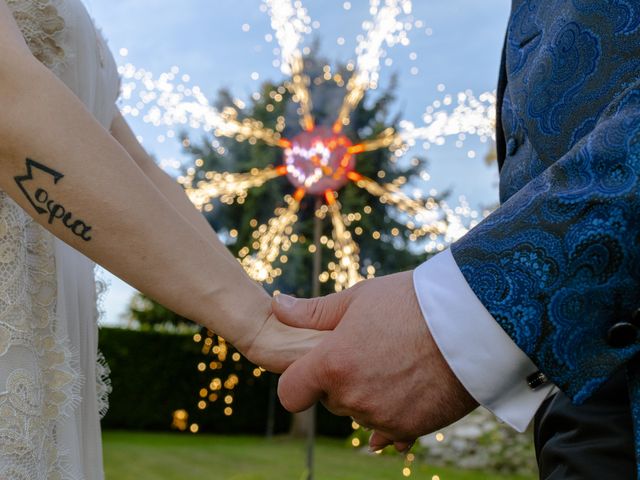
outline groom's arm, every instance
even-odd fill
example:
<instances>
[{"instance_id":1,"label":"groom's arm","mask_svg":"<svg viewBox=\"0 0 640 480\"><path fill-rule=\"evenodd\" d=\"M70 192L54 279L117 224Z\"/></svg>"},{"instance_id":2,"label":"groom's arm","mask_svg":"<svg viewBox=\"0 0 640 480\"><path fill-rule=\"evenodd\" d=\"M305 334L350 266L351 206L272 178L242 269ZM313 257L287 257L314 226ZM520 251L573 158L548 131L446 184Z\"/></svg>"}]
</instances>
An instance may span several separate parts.
<instances>
[{"instance_id":1,"label":"groom's arm","mask_svg":"<svg viewBox=\"0 0 640 480\"><path fill-rule=\"evenodd\" d=\"M637 216L640 205L640 90L637 85L626 89L606 110L594 130L562 158L526 186L482 223L444 252L419 267L414 276L416 292L424 315L434 338L453 371L474 398L516 429L521 430L532 418L541 402L558 386L576 403L583 402L620 367L626 364L640 348L639 336L640 278L639 274L640 232Z\"/></svg>"},{"instance_id":2,"label":"groom's arm","mask_svg":"<svg viewBox=\"0 0 640 480\"><path fill-rule=\"evenodd\" d=\"M424 318L435 341L451 369L470 394L482 405L503 421L519 432L525 431L543 401L558 389L546 380L532 361L517 345L501 327L483 305L468 284L457 265L450 249L446 249L417 268L413 276L415 292Z\"/></svg>"},{"instance_id":3,"label":"groom's arm","mask_svg":"<svg viewBox=\"0 0 640 480\"><path fill-rule=\"evenodd\" d=\"M478 299L500 326L537 367L575 403L582 403L619 368L625 365L640 349L640 340L634 315L640 305L640 162L640 84L636 83L619 94L602 114L593 131L469 233L452 245L451 250L457 266ZM627 335L616 335L616 325L628 325Z\"/></svg>"},{"instance_id":4,"label":"groom's arm","mask_svg":"<svg viewBox=\"0 0 640 480\"><path fill-rule=\"evenodd\" d=\"M290 367L280 381L279 394L285 406L299 410L322 398L339 413L355 415L383 433L372 441L379 446L388 441L405 441L427 432L445 418L452 422L467 412L457 403L466 392L454 385L462 379L445 374L448 370L483 349L489 358L495 342L468 331L462 348L440 353L448 361L419 361L426 352L435 353L433 336L418 337L414 308L404 309L418 300L429 318L430 305L439 313L442 339L472 321L495 322L538 369L576 403L583 402L620 367L628 363L640 350L636 310L640 305L640 137L640 83L624 90L602 114L595 128L569 151L451 247L455 265L448 264L457 277L456 283L435 273L431 280L447 290L447 299L456 298L456 287L475 303L481 313L472 319L456 317L457 308L435 304L444 298L438 290L408 293L398 277L383 281L377 289L370 280L344 292L315 301L282 303L274 307L278 317L295 326L338 325L335 331L320 347ZM378 352L390 351L387 344L398 338L391 361L381 362ZM507 398L513 385L508 382L497 388L495 398ZM360 343L345 349L357 325ZM482 368L493 363L477 363L480 375L501 375ZM521 384L526 370L512 378ZM375 390L380 383L386 386L385 393ZM398 364L412 366L397 373ZM430 259L430 268L442 258ZM435 385L425 392L421 385ZM404 375L406 385L397 382ZM445 341L438 347L446 350Z\"/></svg>"}]
</instances>

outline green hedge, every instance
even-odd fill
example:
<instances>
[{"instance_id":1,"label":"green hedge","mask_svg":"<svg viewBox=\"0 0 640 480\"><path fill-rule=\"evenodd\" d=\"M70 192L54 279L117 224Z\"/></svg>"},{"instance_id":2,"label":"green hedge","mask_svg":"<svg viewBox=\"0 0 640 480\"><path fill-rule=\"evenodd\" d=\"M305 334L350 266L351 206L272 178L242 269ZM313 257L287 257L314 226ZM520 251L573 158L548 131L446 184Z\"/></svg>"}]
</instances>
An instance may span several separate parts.
<instances>
[{"instance_id":1,"label":"green hedge","mask_svg":"<svg viewBox=\"0 0 640 480\"><path fill-rule=\"evenodd\" d=\"M269 401L277 383L277 376L266 373L257 379L253 375L254 366L243 357L239 362L227 361L215 373L199 372L196 366L200 361L209 361L201 354L199 346L193 342L191 335L107 328L101 328L99 346L111 370L110 376L113 390L110 396L110 408L102 424L105 429L149 430L163 431L171 429L172 415L175 410L184 409L190 413L189 421L198 423L202 432L215 433L264 434L267 429ZM220 399L203 410L197 408L199 390L209 384L213 377L227 378L230 373L236 373L240 382L234 390L233 415L229 417L224 415L224 401ZM350 433L350 420L334 416L321 407L318 411L318 430L321 435L345 437ZM282 433L289 430L290 416L275 399L274 433Z\"/></svg>"}]
</instances>

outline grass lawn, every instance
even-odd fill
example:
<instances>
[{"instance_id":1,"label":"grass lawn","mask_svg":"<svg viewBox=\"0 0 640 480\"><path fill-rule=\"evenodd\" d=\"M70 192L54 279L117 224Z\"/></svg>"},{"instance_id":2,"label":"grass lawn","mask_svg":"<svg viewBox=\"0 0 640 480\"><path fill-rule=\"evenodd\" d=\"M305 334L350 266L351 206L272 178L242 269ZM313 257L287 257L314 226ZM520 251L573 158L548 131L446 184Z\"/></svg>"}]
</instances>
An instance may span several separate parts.
<instances>
[{"instance_id":1,"label":"grass lawn","mask_svg":"<svg viewBox=\"0 0 640 480\"><path fill-rule=\"evenodd\" d=\"M106 480L300 480L304 470L304 442L294 441L284 437L268 440L259 437L137 433L125 432L105 432L103 436L106 474ZM402 470L404 464L400 456L372 456L347 448L344 441L320 439L316 451L316 480L364 480L403 479ZM498 476L484 473L459 471L414 464L413 473L410 478L431 480L435 474L442 480L533 480L522 477Z\"/></svg>"}]
</instances>

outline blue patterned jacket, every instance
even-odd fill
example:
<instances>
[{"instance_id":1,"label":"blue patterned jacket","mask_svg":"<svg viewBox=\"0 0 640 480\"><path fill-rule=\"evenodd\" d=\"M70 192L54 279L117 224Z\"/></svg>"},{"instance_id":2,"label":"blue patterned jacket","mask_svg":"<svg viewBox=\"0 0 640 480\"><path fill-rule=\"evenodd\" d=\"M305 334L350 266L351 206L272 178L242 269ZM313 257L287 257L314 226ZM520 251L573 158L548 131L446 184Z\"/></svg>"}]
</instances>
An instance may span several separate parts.
<instances>
[{"instance_id":1,"label":"blue patterned jacket","mask_svg":"<svg viewBox=\"0 0 640 480\"><path fill-rule=\"evenodd\" d=\"M499 93L499 114L500 185L501 207L451 247L454 258L475 294L513 340L554 383L577 404L585 401L618 369L625 368L628 374L638 459L640 455L640 365L636 355L640 350L640 145L640 0L514 0L506 39Z\"/></svg>"}]
</instances>

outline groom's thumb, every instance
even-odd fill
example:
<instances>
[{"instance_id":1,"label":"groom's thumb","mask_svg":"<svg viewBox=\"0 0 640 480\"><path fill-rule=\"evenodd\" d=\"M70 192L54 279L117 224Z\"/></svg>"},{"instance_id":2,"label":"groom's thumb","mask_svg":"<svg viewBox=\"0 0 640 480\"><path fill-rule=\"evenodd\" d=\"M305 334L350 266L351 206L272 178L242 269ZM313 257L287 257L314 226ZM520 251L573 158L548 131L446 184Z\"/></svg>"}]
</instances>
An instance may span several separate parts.
<instances>
[{"instance_id":1,"label":"groom's thumb","mask_svg":"<svg viewBox=\"0 0 640 480\"><path fill-rule=\"evenodd\" d=\"M309 408L321 399L324 393L318 372L318 366L322 364L322 349L316 348L305 355L295 362L281 375L278 385L278 394L280 401L284 408L290 412L295 413L303 411Z\"/></svg>"},{"instance_id":2,"label":"groom's thumb","mask_svg":"<svg viewBox=\"0 0 640 480\"><path fill-rule=\"evenodd\" d=\"M275 296L272 302L272 311L281 322L293 327L320 330L332 330L337 326L345 312L348 305L349 296L347 292L342 292L322 297L307 299L299 299L286 295L279 295Z\"/></svg>"}]
</instances>

